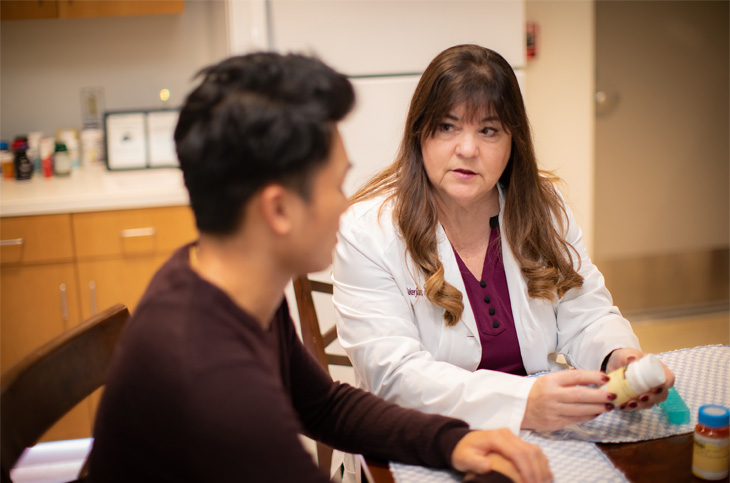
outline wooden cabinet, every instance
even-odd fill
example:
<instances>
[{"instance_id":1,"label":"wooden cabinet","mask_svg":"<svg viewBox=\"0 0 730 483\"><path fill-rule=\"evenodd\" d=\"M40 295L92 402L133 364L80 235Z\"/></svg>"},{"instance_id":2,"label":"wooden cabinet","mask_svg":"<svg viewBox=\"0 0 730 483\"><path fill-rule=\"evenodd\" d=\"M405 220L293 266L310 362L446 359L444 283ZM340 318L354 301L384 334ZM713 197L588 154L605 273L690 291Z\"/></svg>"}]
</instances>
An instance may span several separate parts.
<instances>
[{"instance_id":1,"label":"wooden cabinet","mask_svg":"<svg viewBox=\"0 0 730 483\"><path fill-rule=\"evenodd\" d=\"M193 215L189 207L167 207L161 208L10 218L0 218L0 343L0 370L4 371L34 349L59 334L114 303L123 303L133 311L154 273L177 247L196 238ZM98 392L78 406L44 436L43 441L89 437L99 396Z\"/></svg>"},{"instance_id":2,"label":"wooden cabinet","mask_svg":"<svg viewBox=\"0 0 730 483\"><path fill-rule=\"evenodd\" d=\"M0 20L38 19L45 18L68 18L91 17L144 15L183 13L184 9L184 0L68 0L3 0L0 4Z\"/></svg>"},{"instance_id":3,"label":"wooden cabinet","mask_svg":"<svg viewBox=\"0 0 730 483\"><path fill-rule=\"evenodd\" d=\"M76 214L72 217L78 270L82 317L87 318L97 311L116 303L123 303L133 312L149 281L155 272L174 250L184 243L195 239L197 235L191 210L186 206L165 208Z\"/></svg>"},{"instance_id":4,"label":"wooden cabinet","mask_svg":"<svg viewBox=\"0 0 730 483\"><path fill-rule=\"evenodd\" d=\"M71 225L71 215L53 215L2 219L0 223L0 290L0 370L4 371L45 342L80 322L76 270L73 260ZM91 422L89 401L84 401L48 431L43 440L67 439L89 436Z\"/></svg>"}]
</instances>

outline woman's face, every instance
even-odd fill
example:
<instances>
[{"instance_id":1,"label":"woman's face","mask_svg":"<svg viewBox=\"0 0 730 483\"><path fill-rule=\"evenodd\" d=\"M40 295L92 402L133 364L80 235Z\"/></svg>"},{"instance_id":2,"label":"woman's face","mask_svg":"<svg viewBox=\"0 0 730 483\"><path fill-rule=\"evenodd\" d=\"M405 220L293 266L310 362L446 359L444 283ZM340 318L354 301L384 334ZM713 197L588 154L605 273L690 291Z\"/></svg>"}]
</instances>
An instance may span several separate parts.
<instances>
[{"instance_id":1,"label":"woman's face","mask_svg":"<svg viewBox=\"0 0 730 483\"><path fill-rule=\"evenodd\" d=\"M424 138L421 142L421 147L426 173L440 200L448 204L454 203L466 207L489 200L496 192L496 185L506 166L511 152L511 134L504 129L497 117L490 111L474 120L468 120L464 117L467 111L465 104L461 104L454 108L442 119L433 136Z\"/></svg>"}]
</instances>

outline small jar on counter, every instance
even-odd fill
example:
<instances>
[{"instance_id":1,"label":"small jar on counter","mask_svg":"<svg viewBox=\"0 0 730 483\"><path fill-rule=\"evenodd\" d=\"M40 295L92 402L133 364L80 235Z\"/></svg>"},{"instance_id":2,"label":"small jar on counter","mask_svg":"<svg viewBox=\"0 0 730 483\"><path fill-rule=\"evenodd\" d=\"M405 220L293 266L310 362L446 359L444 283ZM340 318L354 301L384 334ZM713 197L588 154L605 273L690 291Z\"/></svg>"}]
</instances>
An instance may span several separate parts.
<instances>
[{"instance_id":1,"label":"small jar on counter","mask_svg":"<svg viewBox=\"0 0 730 483\"><path fill-rule=\"evenodd\" d=\"M54 171L56 176L68 176L71 172L72 163L70 155L64 142L58 140L55 145L55 149L53 163Z\"/></svg>"},{"instance_id":2,"label":"small jar on counter","mask_svg":"<svg viewBox=\"0 0 730 483\"><path fill-rule=\"evenodd\" d=\"M692 471L695 476L708 480L726 480L729 474L730 452L729 440L730 432L730 411L722 406L709 404L700 407L698 415L698 423L695 427L692 466Z\"/></svg>"}]
</instances>

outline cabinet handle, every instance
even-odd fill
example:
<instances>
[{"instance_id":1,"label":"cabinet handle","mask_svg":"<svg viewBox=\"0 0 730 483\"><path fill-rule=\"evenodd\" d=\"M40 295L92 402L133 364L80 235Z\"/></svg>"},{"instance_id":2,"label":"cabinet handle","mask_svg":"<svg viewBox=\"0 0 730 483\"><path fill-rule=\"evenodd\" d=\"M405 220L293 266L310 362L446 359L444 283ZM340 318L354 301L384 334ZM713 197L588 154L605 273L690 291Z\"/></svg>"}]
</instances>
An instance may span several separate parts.
<instances>
[{"instance_id":1,"label":"cabinet handle","mask_svg":"<svg viewBox=\"0 0 730 483\"><path fill-rule=\"evenodd\" d=\"M156 229L153 227L145 227L147 228L142 228L126 229L121 231L120 234L122 238L128 238L141 237L154 236L156 233Z\"/></svg>"},{"instance_id":2,"label":"cabinet handle","mask_svg":"<svg viewBox=\"0 0 730 483\"><path fill-rule=\"evenodd\" d=\"M67 296L66 283L61 283L59 287L61 302L62 318L64 322L68 322L69 318L68 311Z\"/></svg>"},{"instance_id":3,"label":"cabinet handle","mask_svg":"<svg viewBox=\"0 0 730 483\"><path fill-rule=\"evenodd\" d=\"M0 240L0 246L15 246L24 245L24 238L15 238L17 239Z\"/></svg>"},{"instance_id":4,"label":"cabinet handle","mask_svg":"<svg viewBox=\"0 0 730 483\"><path fill-rule=\"evenodd\" d=\"M96 287L96 285L94 281L90 281L89 284L90 297L90 301L91 315L95 315L97 312Z\"/></svg>"}]
</instances>

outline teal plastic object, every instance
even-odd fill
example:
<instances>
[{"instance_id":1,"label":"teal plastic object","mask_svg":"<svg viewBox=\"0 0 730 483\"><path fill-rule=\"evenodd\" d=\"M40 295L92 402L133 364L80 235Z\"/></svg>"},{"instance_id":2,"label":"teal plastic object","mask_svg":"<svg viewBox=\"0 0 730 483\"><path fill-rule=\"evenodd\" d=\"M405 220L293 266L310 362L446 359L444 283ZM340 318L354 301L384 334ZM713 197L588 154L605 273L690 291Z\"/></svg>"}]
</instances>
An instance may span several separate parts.
<instances>
[{"instance_id":1,"label":"teal plastic object","mask_svg":"<svg viewBox=\"0 0 730 483\"><path fill-rule=\"evenodd\" d=\"M690 420L689 408L674 387L669 388L667 399L659 404L671 424L687 424Z\"/></svg>"}]
</instances>

